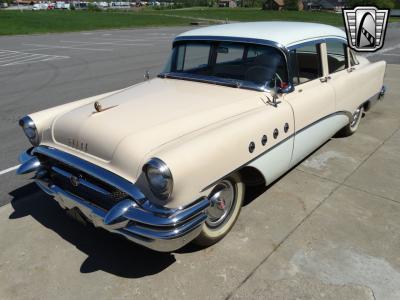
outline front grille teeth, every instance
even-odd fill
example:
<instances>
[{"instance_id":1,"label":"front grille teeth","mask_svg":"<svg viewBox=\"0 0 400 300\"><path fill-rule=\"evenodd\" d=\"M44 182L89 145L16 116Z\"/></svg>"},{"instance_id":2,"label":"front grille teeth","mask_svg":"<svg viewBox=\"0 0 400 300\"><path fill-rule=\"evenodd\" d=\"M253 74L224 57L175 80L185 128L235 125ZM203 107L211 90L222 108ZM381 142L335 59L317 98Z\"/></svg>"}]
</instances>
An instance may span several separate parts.
<instances>
[{"instance_id":1,"label":"front grille teeth","mask_svg":"<svg viewBox=\"0 0 400 300\"><path fill-rule=\"evenodd\" d=\"M84 173L79 170L50 158L46 158L46 166L47 172L51 181L62 189L95 205L107 211L111 209L116 204L122 200L131 198L127 193L123 192L96 178ZM77 185L75 180L71 180L71 177L75 177L75 179L79 179L79 183Z\"/></svg>"}]
</instances>

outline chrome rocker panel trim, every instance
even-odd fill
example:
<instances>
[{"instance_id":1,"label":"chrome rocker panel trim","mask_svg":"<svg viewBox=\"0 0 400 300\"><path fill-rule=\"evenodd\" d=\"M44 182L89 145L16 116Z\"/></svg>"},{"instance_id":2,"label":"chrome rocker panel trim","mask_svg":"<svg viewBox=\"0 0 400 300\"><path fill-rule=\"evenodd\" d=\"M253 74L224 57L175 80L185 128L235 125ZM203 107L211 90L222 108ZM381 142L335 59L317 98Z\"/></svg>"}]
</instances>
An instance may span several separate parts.
<instances>
[{"instance_id":1,"label":"chrome rocker panel trim","mask_svg":"<svg viewBox=\"0 0 400 300\"><path fill-rule=\"evenodd\" d=\"M25 174L24 170L36 171L35 182L42 190L53 197L63 209L69 209L78 208L87 220L95 226L123 236L133 242L154 250L162 252L169 252L179 249L192 240L200 233L202 225L206 218L205 210L209 207L210 203L209 199L203 198L188 206L181 209L169 209L151 204L135 185L108 171L74 156L56 149L44 146L40 146L30 149L20 155L21 165L17 172L19 174ZM85 199L70 192L53 183L49 176L45 176L42 166L36 164L36 169L30 166L32 161L40 161L36 155L39 153L48 156L84 172L88 172L92 176L108 183L116 183L118 187L123 187L129 196L133 195L139 195L140 199L131 198L121 200L108 210L102 208ZM79 177L79 184L102 194L106 195L107 191ZM51 171L70 179L72 174L55 166L51 166Z\"/></svg>"}]
</instances>

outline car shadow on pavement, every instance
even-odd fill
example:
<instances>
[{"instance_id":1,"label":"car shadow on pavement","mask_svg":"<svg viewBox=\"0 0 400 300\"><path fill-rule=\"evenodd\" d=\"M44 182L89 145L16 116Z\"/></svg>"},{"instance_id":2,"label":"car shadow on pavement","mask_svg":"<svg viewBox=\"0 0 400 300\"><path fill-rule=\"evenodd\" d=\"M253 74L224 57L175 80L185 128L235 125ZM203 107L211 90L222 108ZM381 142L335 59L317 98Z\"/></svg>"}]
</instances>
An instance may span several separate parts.
<instances>
[{"instance_id":1,"label":"car shadow on pavement","mask_svg":"<svg viewBox=\"0 0 400 300\"><path fill-rule=\"evenodd\" d=\"M68 216L51 197L42 192L34 183L30 183L15 190L9 194L13 197L11 204L14 210L8 219L19 219L27 216L31 216L41 224L57 233L57 234L83 252L88 256L81 266L80 273L91 273L99 270L113 274L117 276L128 278L138 278L158 273L167 268L176 261L173 254L165 253L159 253L139 246L121 237L109 233L104 230L95 228L89 225L85 226L79 223ZM52 251L49 246L49 251Z\"/></svg>"}]
</instances>

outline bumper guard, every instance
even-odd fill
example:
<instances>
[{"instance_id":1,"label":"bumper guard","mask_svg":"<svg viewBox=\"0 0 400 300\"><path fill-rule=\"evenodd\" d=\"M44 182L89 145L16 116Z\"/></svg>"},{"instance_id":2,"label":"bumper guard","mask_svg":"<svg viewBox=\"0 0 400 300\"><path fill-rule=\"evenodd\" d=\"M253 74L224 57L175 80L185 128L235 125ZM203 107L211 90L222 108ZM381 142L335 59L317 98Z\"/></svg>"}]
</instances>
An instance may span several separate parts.
<instances>
[{"instance_id":1,"label":"bumper guard","mask_svg":"<svg viewBox=\"0 0 400 300\"><path fill-rule=\"evenodd\" d=\"M200 233L202 225L207 217L205 211L211 203L208 198L202 198L186 207L177 209L172 209L156 206L149 201L134 184L117 175L72 155L50 147L40 146L30 149L20 155L21 164L16 174L24 174L36 171L35 180L36 184L45 192L53 197L63 209L77 209L96 227L100 227L123 236L133 242L154 250L162 252L169 252L179 249L192 240ZM109 209L96 205L81 195L77 195L56 184L49 175L50 172L57 174L75 186L81 186L103 196L109 196L109 191L82 176L77 177L69 169L75 170L118 189L127 196L119 200ZM49 158L68 166L67 170L47 162L45 158Z\"/></svg>"}]
</instances>

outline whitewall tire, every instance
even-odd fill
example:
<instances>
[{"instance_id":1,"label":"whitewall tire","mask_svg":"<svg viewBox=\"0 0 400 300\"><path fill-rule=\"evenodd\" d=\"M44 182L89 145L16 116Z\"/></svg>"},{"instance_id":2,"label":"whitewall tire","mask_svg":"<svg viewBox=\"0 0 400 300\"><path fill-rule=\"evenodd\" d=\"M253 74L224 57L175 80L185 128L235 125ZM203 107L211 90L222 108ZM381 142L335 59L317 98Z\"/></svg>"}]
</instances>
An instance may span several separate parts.
<instances>
[{"instance_id":1,"label":"whitewall tire","mask_svg":"<svg viewBox=\"0 0 400 300\"><path fill-rule=\"evenodd\" d=\"M207 219L203 225L201 233L194 241L195 244L204 247L214 244L223 238L231 229L239 216L245 193L245 186L238 174L235 174L217 183L210 194L211 205L207 211Z\"/></svg>"},{"instance_id":2,"label":"whitewall tire","mask_svg":"<svg viewBox=\"0 0 400 300\"><path fill-rule=\"evenodd\" d=\"M361 119L364 113L364 109L363 106L359 106L353 114L351 119L348 125L347 125L338 132L338 136L345 137L350 136L356 132L358 128L361 121Z\"/></svg>"}]
</instances>

